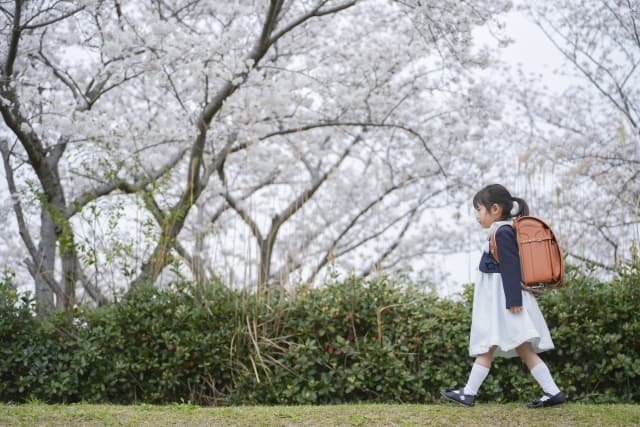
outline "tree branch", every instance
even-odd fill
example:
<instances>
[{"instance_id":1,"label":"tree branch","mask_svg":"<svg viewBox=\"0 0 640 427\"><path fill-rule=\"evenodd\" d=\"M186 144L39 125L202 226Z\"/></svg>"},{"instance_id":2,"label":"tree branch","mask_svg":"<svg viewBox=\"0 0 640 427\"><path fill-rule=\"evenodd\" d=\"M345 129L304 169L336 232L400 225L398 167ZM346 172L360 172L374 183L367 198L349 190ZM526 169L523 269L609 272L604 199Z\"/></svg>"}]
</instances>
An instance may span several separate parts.
<instances>
[{"instance_id":1,"label":"tree branch","mask_svg":"<svg viewBox=\"0 0 640 427\"><path fill-rule=\"evenodd\" d=\"M602 262L591 259L577 254L569 251L568 255L580 261L597 266L598 267L611 272L616 271L616 267L603 264Z\"/></svg>"},{"instance_id":2,"label":"tree branch","mask_svg":"<svg viewBox=\"0 0 640 427\"><path fill-rule=\"evenodd\" d=\"M406 234L410 226L413 222L416 216L419 211L419 204L410 211L406 222L398 235L391 245L381 254L375 262L373 262L369 268L363 271L362 277L366 277L370 275L374 270L379 270L384 262L398 246Z\"/></svg>"},{"instance_id":3,"label":"tree branch","mask_svg":"<svg viewBox=\"0 0 640 427\"><path fill-rule=\"evenodd\" d=\"M11 36L8 44L9 46L4 64L3 75L1 80L7 80L3 82L1 86L8 85L9 81L13 74L13 68L18 52L18 47L22 31L21 24L22 4L17 1L13 16L13 23Z\"/></svg>"},{"instance_id":4,"label":"tree branch","mask_svg":"<svg viewBox=\"0 0 640 427\"><path fill-rule=\"evenodd\" d=\"M301 24L314 17L319 17L336 13L354 6L357 2L357 0L351 0L335 7L324 10L319 10L325 2L321 2L305 14L299 17L274 34L270 39L268 43L270 45L275 43L283 36Z\"/></svg>"},{"instance_id":5,"label":"tree branch","mask_svg":"<svg viewBox=\"0 0 640 427\"><path fill-rule=\"evenodd\" d=\"M74 10L68 12L64 14L46 21L29 25L25 25L21 28L24 30L32 30L48 26L52 24L56 23L68 18L85 9L87 6L82 6Z\"/></svg>"},{"instance_id":6,"label":"tree branch","mask_svg":"<svg viewBox=\"0 0 640 427\"><path fill-rule=\"evenodd\" d=\"M118 190L131 194L141 190L149 184L155 181L173 168L183 157L188 149L185 147L179 151L176 155L164 164L160 169L149 175L135 177L133 183L129 183L125 180L115 179L105 183L89 191L83 193L69 204L64 213L65 218L69 219L78 212L85 206L92 201Z\"/></svg>"},{"instance_id":7,"label":"tree branch","mask_svg":"<svg viewBox=\"0 0 640 427\"><path fill-rule=\"evenodd\" d=\"M37 250L29 232L24 216L17 189L15 183L10 157L11 153L7 142L4 138L0 138L0 152L2 155L5 173L6 178L9 190L13 200L12 203L18 226L20 235L32 259L37 259Z\"/></svg>"},{"instance_id":8,"label":"tree branch","mask_svg":"<svg viewBox=\"0 0 640 427\"><path fill-rule=\"evenodd\" d=\"M421 143L425 150L435 162L439 171L444 177L448 177L438 158L436 157L428 146L426 141L418 132L411 128L401 124L385 123L380 123L365 121L361 122L337 121L330 121L328 122L314 123L301 126L294 128L283 129L266 134L258 139L263 140L277 136L291 134L320 128L331 127L361 127L384 128L390 128L399 129L417 138ZM427 121L446 114L447 113L439 113L424 120Z\"/></svg>"},{"instance_id":9,"label":"tree branch","mask_svg":"<svg viewBox=\"0 0 640 427\"><path fill-rule=\"evenodd\" d=\"M253 220L247 211L243 209L231 195L228 189L226 177L223 170L219 168L219 177L222 182L225 189L222 193L222 195L231 208L236 212L249 228L254 236L258 242L262 242L263 238L262 234L257 224Z\"/></svg>"},{"instance_id":10,"label":"tree branch","mask_svg":"<svg viewBox=\"0 0 640 427\"><path fill-rule=\"evenodd\" d=\"M334 240L332 241L321 260L317 265L305 283L312 283L318 274L330 260L336 259L339 255L334 252L339 243L355 226L362 217L376 206L384 201L386 197L390 195L396 191L405 187L407 183L416 182L415 178L409 178L409 180L402 183L393 185L387 189L375 199L361 209L342 230Z\"/></svg>"},{"instance_id":11,"label":"tree branch","mask_svg":"<svg viewBox=\"0 0 640 427\"><path fill-rule=\"evenodd\" d=\"M282 224L298 211L313 195L334 171L339 167L349 154L352 148L363 139L359 134L345 150L337 161L323 174L312 184L312 186L304 191L295 199L281 212L274 217L272 221L272 228L276 230L280 228Z\"/></svg>"},{"instance_id":12,"label":"tree branch","mask_svg":"<svg viewBox=\"0 0 640 427\"><path fill-rule=\"evenodd\" d=\"M599 63L586 52L578 47L578 42L570 40L563 34L547 19L545 19L546 23L568 44L575 50L574 54L570 53L560 45L556 39L552 36L539 19L535 22L543 32L549 41L555 46L558 51L574 65L601 94L611 102L613 106L623 114L636 129L638 126L628 110L623 107L595 78L588 70L579 63L575 52L578 52L586 57L597 66L605 70L605 72L613 78L609 69Z\"/></svg>"}]
</instances>

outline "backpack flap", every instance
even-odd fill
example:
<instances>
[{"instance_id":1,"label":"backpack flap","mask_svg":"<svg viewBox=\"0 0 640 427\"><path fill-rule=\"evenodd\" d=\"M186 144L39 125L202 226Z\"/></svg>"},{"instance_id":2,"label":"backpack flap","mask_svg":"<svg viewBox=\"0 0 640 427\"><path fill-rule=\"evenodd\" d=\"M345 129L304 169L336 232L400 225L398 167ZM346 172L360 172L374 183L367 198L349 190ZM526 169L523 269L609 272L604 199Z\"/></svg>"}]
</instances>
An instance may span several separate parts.
<instances>
[{"instance_id":1,"label":"backpack flap","mask_svg":"<svg viewBox=\"0 0 640 427\"><path fill-rule=\"evenodd\" d=\"M544 284L553 286L562 282L564 278L564 263L559 245L551 228L543 221L535 217L527 216L514 219L514 227L517 237L521 263L522 280L525 286Z\"/></svg>"}]
</instances>

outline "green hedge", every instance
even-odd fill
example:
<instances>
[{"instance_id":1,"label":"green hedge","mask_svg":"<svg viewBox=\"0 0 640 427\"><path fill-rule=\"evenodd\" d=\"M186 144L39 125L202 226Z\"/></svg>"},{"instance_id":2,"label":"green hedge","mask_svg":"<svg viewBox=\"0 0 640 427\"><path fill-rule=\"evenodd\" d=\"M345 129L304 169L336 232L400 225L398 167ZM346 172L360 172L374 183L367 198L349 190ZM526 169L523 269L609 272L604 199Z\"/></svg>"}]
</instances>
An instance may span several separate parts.
<instances>
[{"instance_id":1,"label":"green hedge","mask_svg":"<svg viewBox=\"0 0 640 427\"><path fill-rule=\"evenodd\" d=\"M439 402L439 388L464 385L472 360L467 356L472 287L467 288L458 302L422 292L411 285L382 277L364 282L353 278L316 288L299 287L293 295L275 291L259 295L230 290L218 284L197 285L182 283L165 290L144 287L109 306L96 309L80 309L69 317L61 314L44 320L33 316L32 300L18 297L10 281L0 281L0 401L20 402L32 399L48 402L72 402L79 401L124 403L141 402L155 403L186 402L209 405L236 404L318 404L356 402ZM640 272L631 268L609 283L601 283L572 272L566 287L538 298L557 348L542 354L558 383L574 402L640 402L640 315ZM479 394L480 401L523 401L538 397L541 392L519 359L497 359Z\"/></svg>"}]
</instances>

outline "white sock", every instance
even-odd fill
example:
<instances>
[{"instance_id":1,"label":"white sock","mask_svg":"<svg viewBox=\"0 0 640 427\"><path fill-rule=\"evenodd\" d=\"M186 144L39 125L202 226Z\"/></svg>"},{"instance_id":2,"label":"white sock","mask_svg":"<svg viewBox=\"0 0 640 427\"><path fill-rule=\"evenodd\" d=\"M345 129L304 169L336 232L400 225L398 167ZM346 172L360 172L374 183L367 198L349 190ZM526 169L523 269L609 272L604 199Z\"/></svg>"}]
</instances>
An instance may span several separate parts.
<instances>
[{"instance_id":1,"label":"white sock","mask_svg":"<svg viewBox=\"0 0 640 427\"><path fill-rule=\"evenodd\" d=\"M554 381L548 368L546 364L543 362L538 364L532 369L530 371L533 376L540 386L544 392L552 396L559 394L560 390ZM541 400L545 400L549 397L544 396Z\"/></svg>"},{"instance_id":2,"label":"white sock","mask_svg":"<svg viewBox=\"0 0 640 427\"><path fill-rule=\"evenodd\" d=\"M464 394L473 395L475 396L477 394L480 387L487 376L490 370L490 368L474 363L472 367L471 371L469 375L468 381L464 388Z\"/></svg>"}]
</instances>

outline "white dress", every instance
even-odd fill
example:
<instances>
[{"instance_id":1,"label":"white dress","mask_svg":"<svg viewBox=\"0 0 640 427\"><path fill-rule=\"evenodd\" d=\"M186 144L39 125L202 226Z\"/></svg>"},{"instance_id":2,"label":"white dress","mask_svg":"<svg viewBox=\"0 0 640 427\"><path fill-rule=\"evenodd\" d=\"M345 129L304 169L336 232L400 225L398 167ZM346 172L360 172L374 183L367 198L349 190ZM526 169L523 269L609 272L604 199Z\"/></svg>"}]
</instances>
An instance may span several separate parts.
<instances>
[{"instance_id":1,"label":"white dress","mask_svg":"<svg viewBox=\"0 0 640 427\"><path fill-rule=\"evenodd\" d=\"M527 341L531 342L534 351L538 353L554 348L549 330L535 298L532 294L526 291L522 291L523 310L519 313L515 314L506 309L506 301L500 273L485 273L479 270L474 290L469 353L472 358L490 351L491 346L497 346L494 356L499 357L513 357L517 356L515 348ZM489 252L488 240L483 251Z\"/></svg>"}]
</instances>

